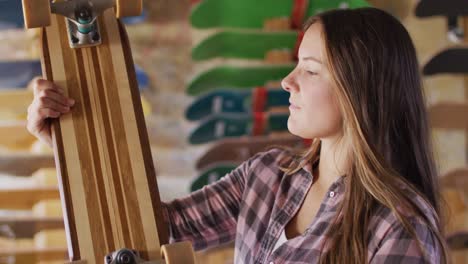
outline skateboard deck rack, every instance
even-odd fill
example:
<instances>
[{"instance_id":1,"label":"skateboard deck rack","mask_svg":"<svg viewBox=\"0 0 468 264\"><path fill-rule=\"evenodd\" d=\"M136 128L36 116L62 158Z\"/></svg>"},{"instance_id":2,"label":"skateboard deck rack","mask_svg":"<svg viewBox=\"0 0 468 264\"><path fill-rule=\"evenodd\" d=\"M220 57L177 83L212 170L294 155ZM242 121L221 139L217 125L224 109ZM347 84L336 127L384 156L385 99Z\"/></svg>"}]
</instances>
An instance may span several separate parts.
<instances>
[{"instance_id":1,"label":"skateboard deck rack","mask_svg":"<svg viewBox=\"0 0 468 264\"><path fill-rule=\"evenodd\" d=\"M457 74L463 76L465 89L465 102L439 102L429 107L429 115L432 127L436 129L455 130L460 130L465 132L465 137L468 142L468 120L466 114L468 110L468 69L467 65L468 49L457 45L456 47L450 47L432 57L429 61L423 68L423 75L430 76L444 74ZM466 263L468 256L461 251L468 249L468 237L466 221L468 215L467 192L467 182L468 172L465 162L465 167L459 168L440 176L443 189L444 198L450 202L449 207L452 212L451 219L447 226L452 232L446 239L452 251L452 261L455 263ZM442 2L435 0L420 0L417 5L415 11L416 16L423 18L435 16L443 16L447 18L447 36L450 41L459 44L461 43L468 44L468 4L462 0L451 0ZM465 146L466 157L468 157L468 143Z\"/></svg>"}]
</instances>

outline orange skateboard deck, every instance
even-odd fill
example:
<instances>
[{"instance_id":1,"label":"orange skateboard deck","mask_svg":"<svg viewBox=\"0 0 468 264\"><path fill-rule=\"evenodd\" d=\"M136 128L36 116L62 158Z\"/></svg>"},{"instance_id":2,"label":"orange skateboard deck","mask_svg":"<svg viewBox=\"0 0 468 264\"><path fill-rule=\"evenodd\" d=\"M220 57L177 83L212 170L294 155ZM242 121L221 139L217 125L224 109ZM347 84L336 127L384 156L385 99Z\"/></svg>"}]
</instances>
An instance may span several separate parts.
<instances>
[{"instance_id":1,"label":"orange skateboard deck","mask_svg":"<svg viewBox=\"0 0 468 264\"><path fill-rule=\"evenodd\" d=\"M65 94L76 101L70 113L52 121L52 134L55 160L59 179L59 187L67 239L70 263L122 263L119 258L138 262L159 263L164 259L166 263L193 263L193 251L188 243L162 246L168 243L168 229L163 220L155 173L135 72L129 41L124 26L116 17L139 15L141 11L141 0L132 1L122 0L76 0L51 2L47 0L23 0L24 13L27 27L42 27L42 60L43 77L64 89ZM176 249L177 255L172 254Z\"/></svg>"},{"instance_id":2,"label":"orange skateboard deck","mask_svg":"<svg viewBox=\"0 0 468 264\"><path fill-rule=\"evenodd\" d=\"M246 137L225 139L215 144L200 157L196 164L196 168L199 170L203 170L213 164L218 163L223 163L240 164L254 155L259 152L268 150L270 148L275 146L296 147L303 147L311 144L304 140L288 133L283 135L266 136Z\"/></svg>"},{"instance_id":3,"label":"orange skateboard deck","mask_svg":"<svg viewBox=\"0 0 468 264\"><path fill-rule=\"evenodd\" d=\"M5 189L0 189L0 208L4 209L23 210L30 210L34 205L40 201L45 200L52 200L60 198L58 188L55 186L40 186L38 187L25 188Z\"/></svg>"}]
</instances>

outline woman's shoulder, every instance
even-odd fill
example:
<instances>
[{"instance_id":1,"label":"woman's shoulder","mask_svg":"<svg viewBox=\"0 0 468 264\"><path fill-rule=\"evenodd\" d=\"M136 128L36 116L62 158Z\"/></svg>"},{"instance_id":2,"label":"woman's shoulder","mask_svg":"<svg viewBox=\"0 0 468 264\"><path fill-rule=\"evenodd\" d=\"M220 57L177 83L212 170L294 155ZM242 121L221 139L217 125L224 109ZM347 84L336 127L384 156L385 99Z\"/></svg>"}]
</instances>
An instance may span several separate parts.
<instances>
[{"instance_id":1,"label":"woman's shoulder","mask_svg":"<svg viewBox=\"0 0 468 264\"><path fill-rule=\"evenodd\" d=\"M406 193L412 197L412 201L416 210L420 213L413 212L399 205L396 208L401 215L403 217L409 222L416 224L425 224L426 222L422 217L422 215L428 220L432 226L437 226L439 217L433 207L429 203L426 199L424 199L421 195L407 187L403 188ZM395 212L386 206L379 204L374 212L372 219L380 229L386 230L393 228L398 227L403 225L397 216L396 212Z\"/></svg>"},{"instance_id":2,"label":"woman's shoulder","mask_svg":"<svg viewBox=\"0 0 468 264\"><path fill-rule=\"evenodd\" d=\"M434 259L439 257L440 251L435 234L427 222L423 220L421 216L401 209L397 208L407 222L414 230L415 234L415 239L408 231L405 226L391 209L383 205L379 205L374 213L368 226L370 239L369 246L369 251L383 255L395 253L391 251L403 250L407 254L411 254L415 256L420 255L426 255L416 247L418 241L426 251L430 258ZM429 221L433 227L437 228L437 215L430 205L421 197L415 193L414 202L418 209Z\"/></svg>"},{"instance_id":3,"label":"woman's shoulder","mask_svg":"<svg viewBox=\"0 0 468 264\"><path fill-rule=\"evenodd\" d=\"M282 170L288 163L292 159L290 154L287 150L276 147L275 148L271 148L261 152L259 152L254 155L240 166L245 168L248 174L254 174L256 178L263 177L272 179L276 176L282 175Z\"/></svg>"},{"instance_id":4,"label":"woman's shoulder","mask_svg":"<svg viewBox=\"0 0 468 264\"><path fill-rule=\"evenodd\" d=\"M274 147L257 153L248 160L251 164L252 165L260 166L261 165L270 167L272 166L279 165L289 159L290 159L290 155L288 151L284 149L282 149L278 147Z\"/></svg>"}]
</instances>

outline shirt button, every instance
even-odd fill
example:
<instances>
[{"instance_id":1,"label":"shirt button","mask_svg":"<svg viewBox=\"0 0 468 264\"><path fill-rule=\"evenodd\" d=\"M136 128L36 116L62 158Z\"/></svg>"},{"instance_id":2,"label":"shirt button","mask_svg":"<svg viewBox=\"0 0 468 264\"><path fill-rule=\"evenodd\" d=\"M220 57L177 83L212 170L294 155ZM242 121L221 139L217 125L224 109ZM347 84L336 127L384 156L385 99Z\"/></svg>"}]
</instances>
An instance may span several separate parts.
<instances>
[{"instance_id":1,"label":"shirt button","mask_svg":"<svg viewBox=\"0 0 468 264\"><path fill-rule=\"evenodd\" d=\"M335 196L335 192L331 191L329 194L329 197L332 198Z\"/></svg>"}]
</instances>

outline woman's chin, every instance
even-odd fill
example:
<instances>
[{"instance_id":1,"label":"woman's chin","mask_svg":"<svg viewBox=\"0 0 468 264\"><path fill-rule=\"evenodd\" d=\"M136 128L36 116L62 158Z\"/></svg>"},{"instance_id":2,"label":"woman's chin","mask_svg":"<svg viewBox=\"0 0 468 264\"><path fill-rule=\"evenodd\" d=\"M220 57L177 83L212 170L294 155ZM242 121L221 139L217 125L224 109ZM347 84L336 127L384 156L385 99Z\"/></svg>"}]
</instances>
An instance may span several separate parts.
<instances>
[{"instance_id":1,"label":"woman's chin","mask_svg":"<svg viewBox=\"0 0 468 264\"><path fill-rule=\"evenodd\" d=\"M291 117L290 117L287 124L288 130L291 134L297 136L301 138L307 139L314 138L314 136L310 134L310 130L308 134L303 128L302 128L298 126L298 124L293 121L295 120L291 120Z\"/></svg>"},{"instance_id":2,"label":"woman's chin","mask_svg":"<svg viewBox=\"0 0 468 264\"><path fill-rule=\"evenodd\" d=\"M288 130L290 133L296 136L303 138L305 138L303 134L302 132L301 134L301 129L297 127L296 128L296 124L292 124L294 123L288 119L288 125L287 123Z\"/></svg>"}]
</instances>

